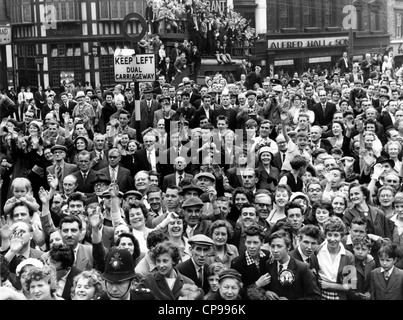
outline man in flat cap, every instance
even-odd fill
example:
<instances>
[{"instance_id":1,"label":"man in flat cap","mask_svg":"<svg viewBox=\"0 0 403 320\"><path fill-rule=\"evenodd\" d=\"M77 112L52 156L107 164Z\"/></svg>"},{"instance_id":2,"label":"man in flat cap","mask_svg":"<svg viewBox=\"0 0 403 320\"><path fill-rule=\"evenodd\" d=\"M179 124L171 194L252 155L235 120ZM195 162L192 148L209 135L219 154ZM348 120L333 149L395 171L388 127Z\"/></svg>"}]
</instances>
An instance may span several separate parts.
<instances>
[{"instance_id":1,"label":"man in flat cap","mask_svg":"<svg viewBox=\"0 0 403 320\"><path fill-rule=\"evenodd\" d=\"M137 286L133 289L133 281L136 276L134 269L135 265L131 253L126 249L115 248L106 256L105 269L101 276L104 280L106 292L101 295L100 300L155 300L154 296L150 290L143 286Z\"/></svg>"},{"instance_id":2,"label":"man in flat cap","mask_svg":"<svg viewBox=\"0 0 403 320\"><path fill-rule=\"evenodd\" d=\"M64 192L63 187L63 179L68 175L78 170L77 165L73 164L66 163L64 159L65 159L67 152L67 148L62 145L55 145L50 149L54 157L54 164L46 168L47 175L51 174L58 179L58 186L57 190L63 193Z\"/></svg>"},{"instance_id":3,"label":"man in flat cap","mask_svg":"<svg viewBox=\"0 0 403 320\"><path fill-rule=\"evenodd\" d=\"M209 286L207 277L207 273L208 265L206 261L208 254L214 245L213 240L207 236L203 234L198 234L191 237L188 242L190 244L191 258L185 262L179 263L176 267L180 273L186 276L195 282L198 287L202 288L204 292L209 292Z\"/></svg>"}]
</instances>

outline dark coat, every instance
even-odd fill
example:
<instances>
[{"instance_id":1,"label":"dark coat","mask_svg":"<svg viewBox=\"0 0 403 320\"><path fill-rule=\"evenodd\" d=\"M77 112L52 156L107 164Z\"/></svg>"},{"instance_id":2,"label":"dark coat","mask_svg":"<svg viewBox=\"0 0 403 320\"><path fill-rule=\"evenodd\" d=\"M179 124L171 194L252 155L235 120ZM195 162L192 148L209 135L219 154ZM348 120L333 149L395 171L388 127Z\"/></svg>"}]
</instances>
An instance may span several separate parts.
<instances>
[{"instance_id":1,"label":"dark coat","mask_svg":"<svg viewBox=\"0 0 403 320\"><path fill-rule=\"evenodd\" d=\"M380 268L371 271L370 280L370 291L372 300L403 300L403 270L399 269L395 267L387 283L386 282Z\"/></svg>"},{"instance_id":2,"label":"dark coat","mask_svg":"<svg viewBox=\"0 0 403 320\"><path fill-rule=\"evenodd\" d=\"M164 276L159 272L148 274L144 281L146 285L151 291L154 295L157 300L177 300L181 294L181 289L185 283L191 284L195 284L194 281L180 273L179 270L175 270L177 274L173 288L171 290Z\"/></svg>"},{"instance_id":3,"label":"dark coat","mask_svg":"<svg viewBox=\"0 0 403 320\"><path fill-rule=\"evenodd\" d=\"M269 273L271 277L271 282L263 289L275 292L279 297L285 297L290 300L321 300L321 292L317 284L316 278L313 272L308 267L306 264L291 257L287 268L292 271L296 279L287 287L281 285L278 278L278 270L276 261L273 262L267 261L265 267L265 272Z\"/></svg>"},{"instance_id":4,"label":"dark coat","mask_svg":"<svg viewBox=\"0 0 403 320\"><path fill-rule=\"evenodd\" d=\"M333 119L333 116L336 111L336 105L330 102L326 103L325 113L323 112L322 103L318 103L312 107L315 114L315 120L313 124L314 125L325 126L329 126Z\"/></svg>"},{"instance_id":5,"label":"dark coat","mask_svg":"<svg viewBox=\"0 0 403 320\"><path fill-rule=\"evenodd\" d=\"M241 292L242 297L246 298L246 291L248 286L254 284L265 272L265 267L266 261L270 259L271 256L269 251L265 250L262 250L266 256L260 258L259 269L257 268L256 264L247 265L246 258L246 252L233 259L231 263L231 268L235 269L241 274L242 278L243 288Z\"/></svg>"},{"instance_id":6,"label":"dark coat","mask_svg":"<svg viewBox=\"0 0 403 320\"><path fill-rule=\"evenodd\" d=\"M192 259L189 259L185 261L180 263L176 266L176 268L180 273L193 281L198 287L203 289L204 293L209 291L209 286L208 279L207 275L208 265L205 264L203 267L203 286L199 279Z\"/></svg>"},{"instance_id":7,"label":"dark coat","mask_svg":"<svg viewBox=\"0 0 403 320\"><path fill-rule=\"evenodd\" d=\"M133 178L130 175L130 170L127 169L119 165L117 177L116 182L117 183L119 187L119 191L121 191L124 193L134 188ZM107 179L111 180L109 169L109 166L98 171L99 174L104 174L107 178Z\"/></svg>"}]
</instances>

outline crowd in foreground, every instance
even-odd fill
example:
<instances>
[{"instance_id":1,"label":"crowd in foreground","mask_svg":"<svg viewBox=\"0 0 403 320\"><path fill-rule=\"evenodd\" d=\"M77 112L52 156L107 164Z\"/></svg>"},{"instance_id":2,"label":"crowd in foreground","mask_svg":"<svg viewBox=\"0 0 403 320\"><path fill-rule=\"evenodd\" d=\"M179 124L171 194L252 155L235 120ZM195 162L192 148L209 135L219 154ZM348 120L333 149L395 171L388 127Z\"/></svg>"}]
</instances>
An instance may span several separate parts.
<instances>
[{"instance_id":1,"label":"crowd in foreground","mask_svg":"<svg viewBox=\"0 0 403 320\"><path fill-rule=\"evenodd\" d=\"M286 81L278 76L264 77L258 65L248 71L244 60L234 83L217 74L199 86L186 77L178 86L171 86L161 74L155 84L142 83L140 105L134 103L134 83L118 84L113 89L87 88L75 92L68 89L57 95L52 89L1 94L1 107L1 275L0 300L270 300L403 300L403 235L402 146L403 134L402 81L400 71L378 65L368 53L362 62L326 73L295 74Z\"/></svg>"}]
</instances>

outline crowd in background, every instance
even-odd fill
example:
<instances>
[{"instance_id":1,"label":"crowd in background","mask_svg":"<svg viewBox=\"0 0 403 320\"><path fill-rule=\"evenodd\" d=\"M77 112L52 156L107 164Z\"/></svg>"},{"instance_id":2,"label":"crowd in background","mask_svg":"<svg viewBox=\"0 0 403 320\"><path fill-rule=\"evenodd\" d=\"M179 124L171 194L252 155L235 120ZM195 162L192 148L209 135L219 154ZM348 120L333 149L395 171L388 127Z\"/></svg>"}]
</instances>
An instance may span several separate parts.
<instances>
[{"instance_id":1,"label":"crowd in background","mask_svg":"<svg viewBox=\"0 0 403 320\"><path fill-rule=\"evenodd\" d=\"M403 191L402 187L403 83L401 69L394 65L392 56L385 54L381 63L368 54L359 62L352 63L344 53L330 73L310 71L286 77L282 74L262 75L262 67L243 60L230 81L218 73L207 77L201 86L186 76L179 85L171 85L172 75L162 68L156 83L141 83L139 104L134 101L135 82L105 88L87 85L73 90L63 87L58 94L49 87L33 92L28 88L3 93L0 98L1 124L1 276L0 299L66 299L249 300L311 299L316 300L403 300ZM183 43L177 53L186 55Z\"/></svg>"}]
</instances>

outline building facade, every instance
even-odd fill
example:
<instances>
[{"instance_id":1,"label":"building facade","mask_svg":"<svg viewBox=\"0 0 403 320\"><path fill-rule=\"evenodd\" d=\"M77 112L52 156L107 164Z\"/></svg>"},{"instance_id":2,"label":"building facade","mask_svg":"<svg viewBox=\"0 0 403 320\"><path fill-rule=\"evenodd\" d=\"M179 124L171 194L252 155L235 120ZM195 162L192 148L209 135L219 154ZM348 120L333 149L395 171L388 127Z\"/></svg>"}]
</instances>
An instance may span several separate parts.
<instances>
[{"instance_id":1,"label":"building facade","mask_svg":"<svg viewBox=\"0 0 403 320\"><path fill-rule=\"evenodd\" d=\"M292 77L295 70L298 74L307 69L321 70L326 69L331 70L345 51L349 51L351 45L354 60L360 60L366 52L380 51L389 44L389 36L387 28L387 16L386 1L375 0L371 1L333 0L276 0L267 2L267 31L266 35L267 45L267 72L277 73L283 71ZM347 8L352 5L356 8L357 18L357 29L350 33L345 24L345 19L348 14Z\"/></svg>"},{"instance_id":2,"label":"building facade","mask_svg":"<svg viewBox=\"0 0 403 320\"><path fill-rule=\"evenodd\" d=\"M145 9L145 1L131 0L101 0L97 1L83 0L9 0L9 6L13 36L13 48L14 81L20 86L32 85L35 89L38 85L49 86L57 90L64 81L83 85L87 82L93 85L101 84L104 86L113 85L114 81L113 60L113 55L116 48L129 48L133 45L126 40L121 31L121 21L128 13L137 12L144 15ZM140 33L140 24L137 20L128 23L128 32L133 34Z\"/></svg>"},{"instance_id":3,"label":"building facade","mask_svg":"<svg viewBox=\"0 0 403 320\"><path fill-rule=\"evenodd\" d=\"M388 15L388 31L391 36L391 48L395 58L395 66L398 67L403 63L403 0L391 0L393 1L388 1L387 5Z\"/></svg>"},{"instance_id":4,"label":"building facade","mask_svg":"<svg viewBox=\"0 0 403 320\"><path fill-rule=\"evenodd\" d=\"M12 71L11 42L11 32L10 19L8 15L7 4L7 0L0 0L0 92L7 88L8 85L7 78L8 72L12 76L13 69ZM8 83L12 86L12 82Z\"/></svg>"}]
</instances>

